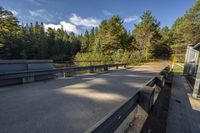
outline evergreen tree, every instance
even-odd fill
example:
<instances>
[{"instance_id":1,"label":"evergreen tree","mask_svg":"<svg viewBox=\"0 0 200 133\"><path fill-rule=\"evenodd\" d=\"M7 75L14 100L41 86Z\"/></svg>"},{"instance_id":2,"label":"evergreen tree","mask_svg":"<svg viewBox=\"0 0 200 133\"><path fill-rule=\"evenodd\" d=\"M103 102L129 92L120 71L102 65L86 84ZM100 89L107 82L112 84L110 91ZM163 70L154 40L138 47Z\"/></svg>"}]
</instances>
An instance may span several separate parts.
<instances>
[{"instance_id":1,"label":"evergreen tree","mask_svg":"<svg viewBox=\"0 0 200 133\"><path fill-rule=\"evenodd\" d=\"M137 49L142 53L140 54L144 54L146 58L146 61L150 56L154 55L154 50L155 52L156 48L159 44L159 43L161 36L159 34L159 23L152 15L150 11L145 11L143 15L141 17L141 22L139 24L135 25L135 29L133 31L133 35L135 39L136 43L136 45Z\"/></svg>"},{"instance_id":2,"label":"evergreen tree","mask_svg":"<svg viewBox=\"0 0 200 133\"><path fill-rule=\"evenodd\" d=\"M87 29L83 37L82 38L82 44L81 51L84 52L88 52L90 45L90 36L88 31Z\"/></svg>"},{"instance_id":3,"label":"evergreen tree","mask_svg":"<svg viewBox=\"0 0 200 133\"><path fill-rule=\"evenodd\" d=\"M172 27L173 34L174 38L174 43L178 45L191 44L195 44L199 42L200 40L200 7L200 0L197 0L194 6L187 11L184 16L181 17L177 19Z\"/></svg>"},{"instance_id":4,"label":"evergreen tree","mask_svg":"<svg viewBox=\"0 0 200 133\"><path fill-rule=\"evenodd\" d=\"M20 27L19 27L17 18L13 16L13 14L9 11L5 10L4 8L0 6L0 58L12 58L19 57L18 51L20 46L20 42L18 37L20 36Z\"/></svg>"},{"instance_id":5,"label":"evergreen tree","mask_svg":"<svg viewBox=\"0 0 200 133\"><path fill-rule=\"evenodd\" d=\"M120 17L118 16L112 16L109 20L105 20L101 22L97 35L96 42L99 43L95 45L99 45L100 42L102 52L103 52L108 55L112 55L116 51L122 47L121 44L123 41L123 37L126 33L126 31L122 24L122 21Z\"/></svg>"},{"instance_id":6,"label":"evergreen tree","mask_svg":"<svg viewBox=\"0 0 200 133\"><path fill-rule=\"evenodd\" d=\"M90 35L89 40L89 46L88 51L91 52L92 51L95 44L95 42L96 32L94 26L90 31L90 33L89 37ZM96 28L96 30L97 30L97 29Z\"/></svg>"},{"instance_id":7,"label":"evergreen tree","mask_svg":"<svg viewBox=\"0 0 200 133\"><path fill-rule=\"evenodd\" d=\"M36 22L35 24L30 23L30 25L26 24L27 25L19 25L18 22L17 18L15 18L11 12L6 10L1 7L0 8L0 58L3 59L44 59L65 60L69 60L73 57L74 57L76 53L80 51L80 42L79 38L72 33L70 35L65 31L61 28L57 30L50 28L48 28L45 32L45 28L43 24L43 23Z\"/></svg>"}]
</instances>

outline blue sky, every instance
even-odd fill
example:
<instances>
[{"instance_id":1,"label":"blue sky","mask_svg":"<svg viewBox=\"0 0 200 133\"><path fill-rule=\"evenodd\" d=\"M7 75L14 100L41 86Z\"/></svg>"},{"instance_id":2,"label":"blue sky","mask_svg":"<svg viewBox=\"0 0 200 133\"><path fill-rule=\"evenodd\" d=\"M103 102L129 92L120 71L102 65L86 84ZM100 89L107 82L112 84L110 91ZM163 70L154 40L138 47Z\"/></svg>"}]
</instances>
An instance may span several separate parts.
<instances>
[{"instance_id":1,"label":"blue sky","mask_svg":"<svg viewBox=\"0 0 200 133\"><path fill-rule=\"evenodd\" d=\"M87 29L89 29L94 26L98 26L101 20L107 19L113 15L119 15L124 21L124 25L128 31L134 29L134 25L140 21L139 16L146 10L151 10L153 15L160 21L161 27L166 26L171 26L176 19L184 14L186 10L190 8L195 2L195 0L0 0L0 5L7 9L12 11L15 16L19 19L21 23L28 23L37 21L45 23L45 27L49 27L58 28L62 25L66 31L72 31L78 34L83 32Z\"/></svg>"}]
</instances>

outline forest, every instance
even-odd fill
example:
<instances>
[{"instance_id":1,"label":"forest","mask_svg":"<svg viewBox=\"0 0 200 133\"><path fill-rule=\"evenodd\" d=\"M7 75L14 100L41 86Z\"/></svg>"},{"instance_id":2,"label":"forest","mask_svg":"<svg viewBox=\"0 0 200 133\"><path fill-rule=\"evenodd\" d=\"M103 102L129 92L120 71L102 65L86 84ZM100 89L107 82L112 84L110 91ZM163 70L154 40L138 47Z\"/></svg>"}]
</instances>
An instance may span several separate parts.
<instances>
[{"instance_id":1,"label":"forest","mask_svg":"<svg viewBox=\"0 0 200 133\"><path fill-rule=\"evenodd\" d=\"M143 15L139 17L141 20L137 25L136 23L131 31L127 31L123 25L123 20L117 15L112 16L108 19L102 21L98 27L95 27L90 30L86 30L84 34L77 35L77 34L67 32L61 28L56 30L51 28L45 29L44 24L38 22L27 24L21 24L15 16L9 11L0 6L0 59L51 59L55 61L85 60L99 60L117 62L133 63L147 61L151 59L167 59L171 56L174 55L181 59L185 53L185 50L188 44L195 44L200 42L200 0L197 0L193 7L187 10L185 14L177 19L171 27L160 27L160 22L153 15L151 11L144 11Z\"/></svg>"}]
</instances>

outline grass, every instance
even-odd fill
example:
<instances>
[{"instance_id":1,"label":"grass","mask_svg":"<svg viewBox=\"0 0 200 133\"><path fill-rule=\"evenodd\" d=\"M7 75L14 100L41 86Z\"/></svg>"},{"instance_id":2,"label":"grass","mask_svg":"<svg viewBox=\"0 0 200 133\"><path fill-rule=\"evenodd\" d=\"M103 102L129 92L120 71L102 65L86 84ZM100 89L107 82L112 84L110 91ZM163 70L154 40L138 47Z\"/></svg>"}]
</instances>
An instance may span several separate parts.
<instances>
[{"instance_id":1,"label":"grass","mask_svg":"<svg viewBox=\"0 0 200 133\"><path fill-rule=\"evenodd\" d=\"M180 65L175 64L173 70L173 72L178 73L183 73L183 67L179 66Z\"/></svg>"}]
</instances>

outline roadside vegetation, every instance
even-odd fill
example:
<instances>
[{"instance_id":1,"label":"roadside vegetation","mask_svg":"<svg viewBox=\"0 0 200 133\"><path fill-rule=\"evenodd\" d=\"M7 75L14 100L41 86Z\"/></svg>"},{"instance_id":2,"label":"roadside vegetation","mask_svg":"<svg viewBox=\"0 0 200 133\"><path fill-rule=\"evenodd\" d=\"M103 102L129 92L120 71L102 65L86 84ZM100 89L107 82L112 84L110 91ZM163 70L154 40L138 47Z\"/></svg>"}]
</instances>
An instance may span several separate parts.
<instances>
[{"instance_id":1,"label":"roadside vegetation","mask_svg":"<svg viewBox=\"0 0 200 133\"><path fill-rule=\"evenodd\" d=\"M181 65L175 64L173 70L174 73L178 73L182 74L183 72L183 67L179 66Z\"/></svg>"},{"instance_id":2,"label":"roadside vegetation","mask_svg":"<svg viewBox=\"0 0 200 133\"><path fill-rule=\"evenodd\" d=\"M135 64L141 62L146 62L153 59L168 59L173 54L179 62L183 61L186 48L188 44L195 44L200 42L200 0L197 0L195 5L191 8L181 17L176 20L171 28L167 27L160 27L160 22L152 15L151 11L145 11L140 18L141 21L135 25L133 31L127 31L123 25L123 20L118 16L113 16L107 20L103 20L99 26L100 27L95 27L90 30L86 30L84 34L78 35L64 31L63 28L55 30L51 28L45 29L43 23L35 22L37 23L23 24L19 23L18 19L9 11L4 9L3 7L0 7L0 59L52 59L55 61L71 61L75 60L80 61L95 61L99 60L99 62L104 63L119 62L131 64ZM78 62L82 65L90 65L92 62Z\"/></svg>"}]
</instances>

